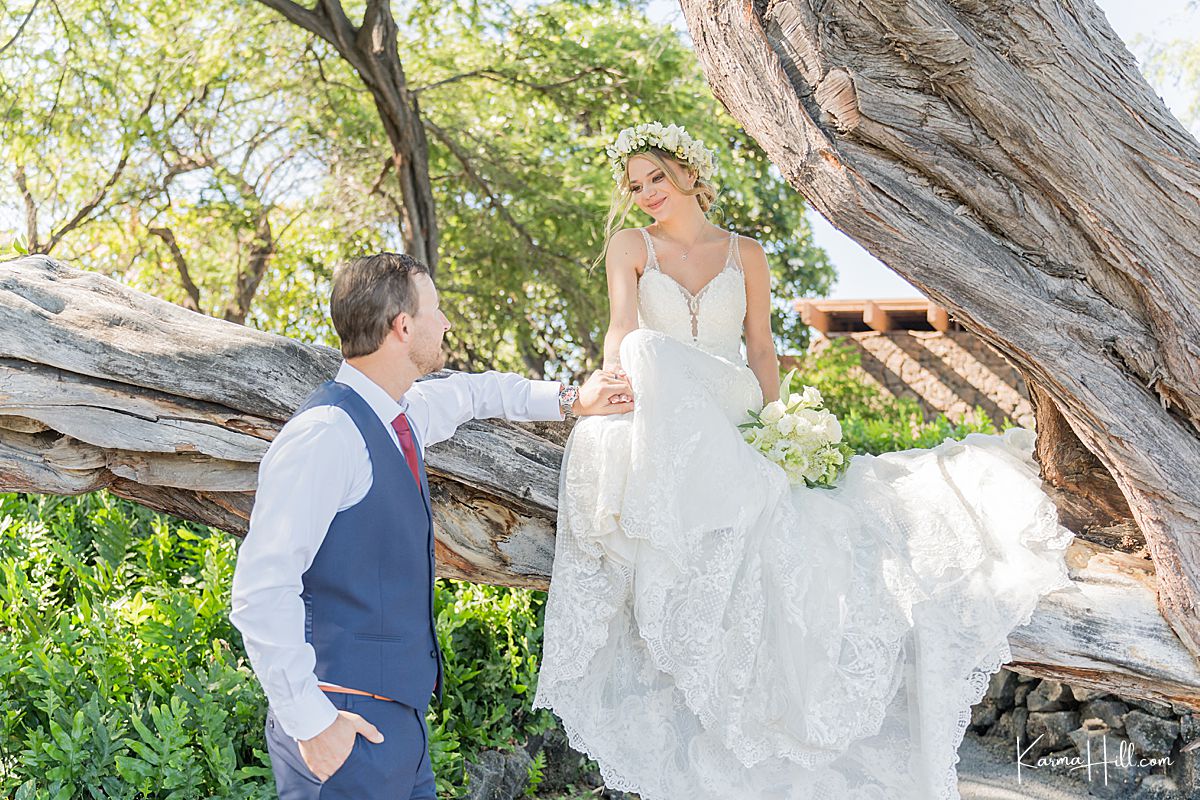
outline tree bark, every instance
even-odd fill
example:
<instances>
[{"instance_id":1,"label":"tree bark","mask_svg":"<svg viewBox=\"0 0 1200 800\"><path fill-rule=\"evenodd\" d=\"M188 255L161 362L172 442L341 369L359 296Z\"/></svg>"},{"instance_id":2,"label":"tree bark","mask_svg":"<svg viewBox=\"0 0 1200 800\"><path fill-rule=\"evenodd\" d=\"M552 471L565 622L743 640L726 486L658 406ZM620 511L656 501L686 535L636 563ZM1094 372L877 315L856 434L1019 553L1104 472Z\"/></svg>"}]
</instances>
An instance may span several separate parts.
<instances>
[{"instance_id":1,"label":"tree bark","mask_svg":"<svg viewBox=\"0 0 1200 800\"><path fill-rule=\"evenodd\" d=\"M1200 653L1200 272L1200 147L1141 77L1134 61L1092 0L754 0L747 2L680 0L695 47L714 93L818 211L994 346L1022 370L1118 486L1156 565L1160 610L1192 653Z\"/></svg>"},{"instance_id":2,"label":"tree bark","mask_svg":"<svg viewBox=\"0 0 1200 800\"><path fill-rule=\"evenodd\" d=\"M138 293L103 276L72 269L41 255L0 264L0 329L14 333L0 338L0 490L73 494L104 489L162 511L240 534L245 533L256 484L258 463L278 429L316 385L334 374L341 356L331 348L307 345L193 312ZM428 448L439 576L481 582L546 590L553 561L559 467L568 426L560 423L518 424L491 420L467 422L452 439ZM1148 561L1079 539L1068 554L1075 588L1046 596L1031 622L1010 637L1019 669L1200 709L1200 670L1156 609L1157 580Z\"/></svg>"}]
</instances>

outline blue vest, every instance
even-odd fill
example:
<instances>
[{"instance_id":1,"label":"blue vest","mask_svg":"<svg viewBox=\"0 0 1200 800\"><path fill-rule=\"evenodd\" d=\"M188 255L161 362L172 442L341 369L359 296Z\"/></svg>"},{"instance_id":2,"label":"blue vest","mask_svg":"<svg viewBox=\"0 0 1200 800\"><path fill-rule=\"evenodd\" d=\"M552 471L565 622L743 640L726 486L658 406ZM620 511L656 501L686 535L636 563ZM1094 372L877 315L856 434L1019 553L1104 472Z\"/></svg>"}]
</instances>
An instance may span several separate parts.
<instances>
[{"instance_id":1,"label":"blue vest","mask_svg":"<svg viewBox=\"0 0 1200 800\"><path fill-rule=\"evenodd\" d=\"M442 663L433 614L434 580L434 538L425 465L417 446L422 488L417 488L407 463L381 420L359 394L346 385L328 380L315 390L296 413L318 406L333 405L343 409L356 425L366 444L372 468L372 486L359 503L336 513L309 569L302 576L306 639L316 653L315 675L320 680L381 695L422 710L427 707L436 682L438 700L442 698Z\"/></svg>"}]
</instances>

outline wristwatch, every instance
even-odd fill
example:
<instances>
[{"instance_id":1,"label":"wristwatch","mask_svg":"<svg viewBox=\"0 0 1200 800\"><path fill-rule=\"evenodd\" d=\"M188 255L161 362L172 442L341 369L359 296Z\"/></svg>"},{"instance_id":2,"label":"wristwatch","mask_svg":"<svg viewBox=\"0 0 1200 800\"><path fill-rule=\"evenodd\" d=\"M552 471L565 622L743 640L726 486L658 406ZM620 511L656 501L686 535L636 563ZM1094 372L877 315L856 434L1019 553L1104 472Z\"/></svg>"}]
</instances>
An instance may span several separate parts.
<instances>
[{"instance_id":1,"label":"wristwatch","mask_svg":"<svg viewBox=\"0 0 1200 800\"><path fill-rule=\"evenodd\" d=\"M578 386L570 384L562 384L558 394L560 409L566 418L575 416L573 406L578 396L579 390Z\"/></svg>"}]
</instances>

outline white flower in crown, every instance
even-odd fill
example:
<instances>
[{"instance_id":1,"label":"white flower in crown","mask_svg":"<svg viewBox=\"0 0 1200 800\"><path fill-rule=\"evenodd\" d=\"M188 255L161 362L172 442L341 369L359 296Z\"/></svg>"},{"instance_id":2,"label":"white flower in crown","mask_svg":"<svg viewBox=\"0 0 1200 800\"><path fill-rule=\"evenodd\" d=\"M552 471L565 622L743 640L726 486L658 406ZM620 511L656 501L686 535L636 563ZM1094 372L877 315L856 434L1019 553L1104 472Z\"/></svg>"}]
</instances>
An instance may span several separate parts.
<instances>
[{"instance_id":1,"label":"white flower in crown","mask_svg":"<svg viewBox=\"0 0 1200 800\"><path fill-rule=\"evenodd\" d=\"M715 171L715 159L711 151L700 141L694 138L681 126L674 124L664 126L658 122L649 122L621 130L614 143L606 148L614 178L619 182L624 174L628 158L637 152L657 147L670 153L696 170L701 179L711 178Z\"/></svg>"}]
</instances>

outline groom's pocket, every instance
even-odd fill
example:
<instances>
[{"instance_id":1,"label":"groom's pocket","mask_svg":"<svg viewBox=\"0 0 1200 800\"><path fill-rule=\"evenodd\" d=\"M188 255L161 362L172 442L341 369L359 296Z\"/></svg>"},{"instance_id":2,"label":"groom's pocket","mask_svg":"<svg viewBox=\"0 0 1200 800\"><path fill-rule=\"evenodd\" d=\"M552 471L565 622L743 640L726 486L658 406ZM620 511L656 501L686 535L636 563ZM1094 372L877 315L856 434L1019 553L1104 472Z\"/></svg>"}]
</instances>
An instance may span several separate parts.
<instances>
[{"instance_id":1,"label":"groom's pocket","mask_svg":"<svg viewBox=\"0 0 1200 800\"><path fill-rule=\"evenodd\" d=\"M400 635L392 635L373 633L354 633L354 639L362 641L398 642L405 641L407 637Z\"/></svg>"},{"instance_id":2,"label":"groom's pocket","mask_svg":"<svg viewBox=\"0 0 1200 800\"><path fill-rule=\"evenodd\" d=\"M304 760L299 750L296 740L285 732L272 711L268 709L265 728L269 755L273 762L277 759L305 780L318 784L324 783L312 771ZM276 779L278 783L282 776L275 770Z\"/></svg>"}]
</instances>

